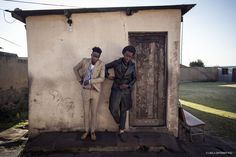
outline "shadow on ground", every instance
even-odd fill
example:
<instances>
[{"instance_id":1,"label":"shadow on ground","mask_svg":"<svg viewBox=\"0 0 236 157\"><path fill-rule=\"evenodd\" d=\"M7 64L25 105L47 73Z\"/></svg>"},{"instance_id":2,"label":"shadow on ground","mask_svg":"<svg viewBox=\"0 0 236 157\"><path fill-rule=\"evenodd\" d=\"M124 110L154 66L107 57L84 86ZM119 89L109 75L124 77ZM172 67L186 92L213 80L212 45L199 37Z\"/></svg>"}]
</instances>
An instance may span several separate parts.
<instances>
[{"instance_id":1,"label":"shadow on ground","mask_svg":"<svg viewBox=\"0 0 236 157\"><path fill-rule=\"evenodd\" d=\"M153 156L175 156L180 157L189 156L194 157L205 156L209 154L216 153L220 155L235 155L236 149L228 144L217 138L210 136L206 136L205 141L202 141L201 138L196 137L193 142L189 142L188 139L179 139L169 134L164 133L150 132L131 132L127 133L127 142L121 142L119 138L115 132L97 132L97 140L98 141L94 142L89 139L85 141L80 140L80 136L83 134L80 132L68 132L64 133L60 132L52 132L48 133L44 133L35 138L29 140L19 156L23 157L27 157L36 156L42 157L46 156L50 157L57 156L66 156L70 157L83 156L90 157L94 156L98 157L103 156L133 156L137 157L146 156L152 157Z\"/></svg>"}]
</instances>

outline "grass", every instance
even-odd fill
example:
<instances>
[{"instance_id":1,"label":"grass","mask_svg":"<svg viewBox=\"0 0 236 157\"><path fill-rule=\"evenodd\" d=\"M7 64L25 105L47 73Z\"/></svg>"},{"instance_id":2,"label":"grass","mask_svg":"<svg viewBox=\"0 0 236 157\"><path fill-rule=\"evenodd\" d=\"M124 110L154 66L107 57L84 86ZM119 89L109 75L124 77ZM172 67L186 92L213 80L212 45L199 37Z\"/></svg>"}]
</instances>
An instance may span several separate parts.
<instances>
[{"instance_id":1,"label":"grass","mask_svg":"<svg viewBox=\"0 0 236 157\"><path fill-rule=\"evenodd\" d=\"M209 134L223 137L227 137L233 140L236 140L236 83L230 83L230 84L219 82L196 82L194 83L184 83L180 85L180 98L184 108L190 112L197 117L201 119L206 122L206 130Z\"/></svg>"},{"instance_id":2,"label":"grass","mask_svg":"<svg viewBox=\"0 0 236 157\"><path fill-rule=\"evenodd\" d=\"M22 111L16 114L10 113L6 116L6 113L3 117L0 113L1 118L0 119L0 131L3 131L12 127L17 128L22 127L28 125L28 112L24 112Z\"/></svg>"},{"instance_id":3,"label":"grass","mask_svg":"<svg viewBox=\"0 0 236 157\"><path fill-rule=\"evenodd\" d=\"M24 120L20 122L13 126L15 128L20 128L24 127L28 125L28 120Z\"/></svg>"},{"instance_id":4,"label":"grass","mask_svg":"<svg viewBox=\"0 0 236 157\"><path fill-rule=\"evenodd\" d=\"M4 122L0 122L1 123L0 128L0 132L6 130L10 128L22 128L23 126L23 128L27 126L28 124L28 120L21 120L23 121L18 121Z\"/></svg>"}]
</instances>

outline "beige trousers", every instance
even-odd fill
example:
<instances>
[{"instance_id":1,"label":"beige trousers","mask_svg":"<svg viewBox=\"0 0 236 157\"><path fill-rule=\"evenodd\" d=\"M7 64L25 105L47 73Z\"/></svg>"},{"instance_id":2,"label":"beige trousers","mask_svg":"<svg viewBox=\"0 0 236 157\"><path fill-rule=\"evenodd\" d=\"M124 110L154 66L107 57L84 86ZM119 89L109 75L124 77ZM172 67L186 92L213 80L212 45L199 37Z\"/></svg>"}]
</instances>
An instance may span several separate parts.
<instances>
[{"instance_id":1,"label":"beige trousers","mask_svg":"<svg viewBox=\"0 0 236 157\"><path fill-rule=\"evenodd\" d=\"M90 129L91 132L95 132L97 120L97 105L98 107L100 93L93 89L92 90L88 89L82 89L83 106L84 110L84 124L85 130L87 133Z\"/></svg>"}]
</instances>

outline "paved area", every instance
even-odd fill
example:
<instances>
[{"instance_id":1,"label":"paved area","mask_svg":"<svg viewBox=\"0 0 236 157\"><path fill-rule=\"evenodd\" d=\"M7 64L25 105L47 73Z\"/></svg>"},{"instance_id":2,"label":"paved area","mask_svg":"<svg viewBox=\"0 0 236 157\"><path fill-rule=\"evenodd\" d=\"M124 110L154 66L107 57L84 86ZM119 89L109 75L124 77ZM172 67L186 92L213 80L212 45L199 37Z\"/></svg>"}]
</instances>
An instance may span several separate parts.
<instances>
[{"instance_id":1,"label":"paved area","mask_svg":"<svg viewBox=\"0 0 236 157\"><path fill-rule=\"evenodd\" d=\"M16 156L25 157L102 157L107 156L118 157L122 156L137 157L169 157L173 156L178 157L185 157L218 156L216 157L225 156L236 156L236 150L235 143L226 142L216 137L206 136L205 141L198 137L195 137L193 142L189 142L188 139L177 139L169 134L152 132L132 132L127 133L127 142L121 142L119 138L115 132L97 132L97 140L95 143L89 139L83 142L80 138L83 132L56 132L44 133L35 138L28 140L24 131L19 131L17 135L17 133L12 134L11 138L6 139L6 137L10 137L5 131L4 136L0 136L0 157L18 157ZM15 132L12 130L8 130L8 134Z\"/></svg>"},{"instance_id":2,"label":"paved area","mask_svg":"<svg viewBox=\"0 0 236 157\"><path fill-rule=\"evenodd\" d=\"M10 128L1 132L0 133L0 157L15 157L19 156L19 155L23 149L23 147L26 143L28 139L27 136L28 129L14 128Z\"/></svg>"},{"instance_id":3,"label":"paved area","mask_svg":"<svg viewBox=\"0 0 236 157\"><path fill-rule=\"evenodd\" d=\"M1 142L6 141L16 141L23 137L27 134L28 130L27 129L15 128L10 128L4 131L0 132L0 141L1 139L0 143L1 145Z\"/></svg>"},{"instance_id":4,"label":"paved area","mask_svg":"<svg viewBox=\"0 0 236 157\"><path fill-rule=\"evenodd\" d=\"M164 133L148 132L137 132L127 133L127 142L121 142L119 138L115 132L97 132L97 140L98 141L94 142L89 139L85 141L80 140L80 136L83 134L80 132L70 132L64 133L60 132L52 132L50 133L45 133L29 141L28 142L25 147L21 154L22 157L38 156L41 157L48 156L46 157L61 156L78 157L82 156L86 157L115 156L131 156L139 157L146 156L150 157L159 156L174 156L185 157L192 156L190 157L213 156L236 156L236 149L230 145L216 138L210 136L206 136L204 143L200 138L196 137L193 142L185 141L177 139L173 136Z\"/></svg>"}]
</instances>

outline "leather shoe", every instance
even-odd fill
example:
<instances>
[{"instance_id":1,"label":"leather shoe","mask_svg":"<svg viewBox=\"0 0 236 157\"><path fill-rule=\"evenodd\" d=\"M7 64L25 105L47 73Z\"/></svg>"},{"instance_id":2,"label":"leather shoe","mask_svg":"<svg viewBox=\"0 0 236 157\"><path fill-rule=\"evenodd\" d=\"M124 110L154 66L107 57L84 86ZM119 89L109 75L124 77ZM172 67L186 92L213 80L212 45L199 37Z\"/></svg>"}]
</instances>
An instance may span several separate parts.
<instances>
[{"instance_id":1,"label":"leather shoe","mask_svg":"<svg viewBox=\"0 0 236 157\"><path fill-rule=\"evenodd\" d=\"M89 133L87 132L83 133L83 135L81 136L81 140L85 140L87 137Z\"/></svg>"},{"instance_id":2,"label":"leather shoe","mask_svg":"<svg viewBox=\"0 0 236 157\"><path fill-rule=\"evenodd\" d=\"M96 136L95 132L92 132L91 135L91 139L92 141L96 141Z\"/></svg>"},{"instance_id":3,"label":"leather shoe","mask_svg":"<svg viewBox=\"0 0 236 157\"><path fill-rule=\"evenodd\" d=\"M119 133L118 135L121 141L122 142L126 142L127 141L127 137L124 132L123 133Z\"/></svg>"}]
</instances>

